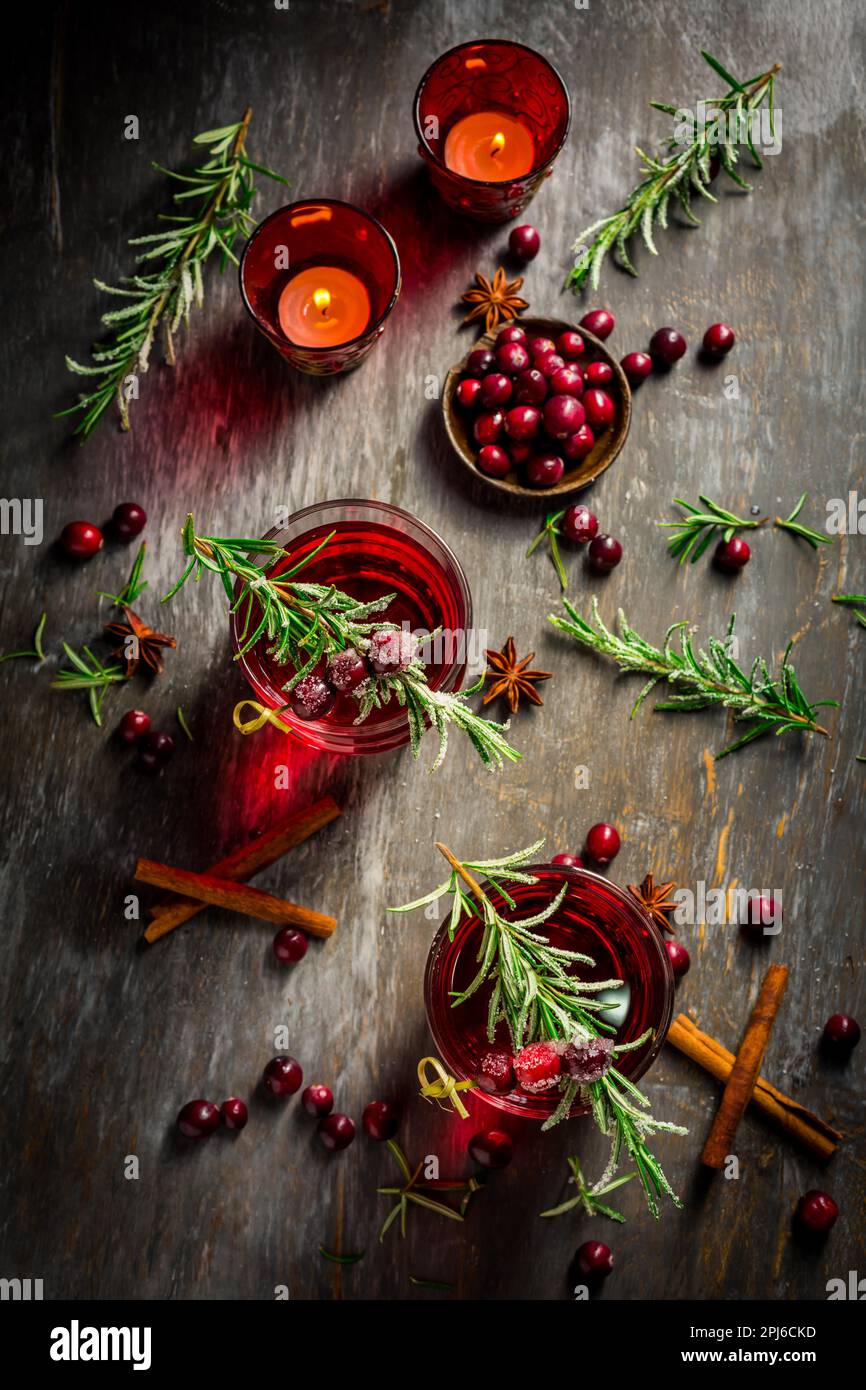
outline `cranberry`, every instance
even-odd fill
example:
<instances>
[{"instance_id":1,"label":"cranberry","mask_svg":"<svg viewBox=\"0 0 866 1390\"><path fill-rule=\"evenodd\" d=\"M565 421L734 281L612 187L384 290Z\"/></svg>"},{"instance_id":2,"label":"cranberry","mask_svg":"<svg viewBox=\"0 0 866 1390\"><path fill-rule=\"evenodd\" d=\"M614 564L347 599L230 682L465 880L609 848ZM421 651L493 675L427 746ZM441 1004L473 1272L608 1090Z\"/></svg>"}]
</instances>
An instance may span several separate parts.
<instances>
[{"instance_id":1,"label":"cranberry","mask_svg":"<svg viewBox=\"0 0 866 1390\"><path fill-rule=\"evenodd\" d=\"M679 331L671 327L662 327L653 334L649 346L650 353L657 366L670 367L685 354L687 347L686 340Z\"/></svg>"},{"instance_id":2,"label":"cranberry","mask_svg":"<svg viewBox=\"0 0 866 1390\"><path fill-rule=\"evenodd\" d=\"M306 1087L302 1093L301 1103L305 1111L312 1116L319 1118L326 1116L332 1111L334 1102L333 1092L328 1086L321 1084L315 1084Z\"/></svg>"},{"instance_id":3,"label":"cranberry","mask_svg":"<svg viewBox=\"0 0 866 1390\"><path fill-rule=\"evenodd\" d=\"M614 1257L609 1247L600 1241L588 1241L579 1247L575 1256L575 1261L580 1272L585 1276L603 1278L611 1273L614 1263Z\"/></svg>"},{"instance_id":4,"label":"cranberry","mask_svg":"<svg viewBox=\"0 0 866 1390\"><path fill-rule=\"evenodd\" d=\"M399 1122L399 1111L397 1106L387 1101L374 1101L367 1105L363 1113L362 1122L365 1133L371 1138L379 1142L384 1142L393 1137L397 1130Z\"/></svg>"},{"instance_id":5,"label":"cranberry","mask_svg":"<svg viewBox=\"0 0 866 1390\"><path fill-rule=\"evenodd\" d=\"M568 361L573 361L581 357L585 351L585 342L579 333L569 330L561 334L556 341L556 351Z\"/></svg>"},{"instance_id":6,"label":"cranberry","mask_svg":"<svg viewBox=\"0 0 866 1390\"><path fill-rule=\"evenodd\" d=\"M576 397L581 397L584 387L583 374L577 366L567 364L554 373L550 380L550 390L553 395L570 395Z\"/></svg>"},{"instance_id":7,"label":"cranberry","mask_svg":"<svg viewBox=\"0 0 866 1390\"><path fill-rule=\"evenodd\" d=\"M303 1079L302 1068L296 1060L287 1056L276 1056L265 1067L263 1075L263 1083L266 1090L270 1095L277 1097L283 1097L296 1093L301 1086Z\"/></svg>"},{"instance_id":8,"label":"cranberry","mask_svg":"<svg viewBox=\"0 0 866 1390\"><path fill-rule=\"evenodd\" d=\"M714 562L720 567L731 572L738 572L748 563L751 557L751 549L746 541L735 535L728 540L720 540L714 552Z\"/></svg>"},{"instance_id":9,"label":"cranberry","mask_svg":"<svg viewBox=\"0 0 866 1390\"><path fill-rule=\"evenodd\" d=\"M474 422L473 433L476 443L480 446L496 443L502 432L504 421L504 413L497 409L491 412L479 414Z\"/></svg>"},{"instance_id":10,"label":"cranberry","mask_svg":"<svg viewBox=\"0 0 866 1390\"><path fill-rule=\"evenodd\" d=\"M584 867L583 860L578 856L568 853L562 853L554 856L551 861L552 864L567 867L573 867L580 868Z\"/></svg>"},{"instance_id":11,"label":"cranberry","mask_svg":"<svg viewBox=\"0 0 866 1390\"><path fill-rule=\"evenodd\" d=\"M635 388L641 385L651 374L653 366L652 358L648 354L641 352L632 352L625 355L621 360L621 366L630 384Z\"/></svg>"},{"instance_id":12,"label":"cranberry","mask_svg":"<svg viewBox=\"0 0 866 1390\"><path fill-rule=\"evenodd\" d=\"M476 1080L479 1088L490 1094L507 1092L513 1088L515 1082L512 1058L509 1053L501 1051L489 1051L482 1056Z\"/></svg>"},{"instance_id":13,"label":"cranberry","mask_svg":"<svg viewBox=\"0 0 866 1390\"><path fill-rule=\"evenodd\" d=\"M775 929L782 923L783 911L781 903L777 904L774 895L750 894L748 900L745 913L740 922L741 926L754 930L759 933L764 933L765 928ZM771 930L765 933L771 935L778 934L777 930Z\"/></svg>"},{"instance_id":14,"label":"cranberry","mask_svg":"<svg viewBox=\"0 0 866 1390\"><path fill-rule=\"evenodd\" d=\"M328 664L326 674L328 683L337 691L343 693L350 693L358 688L369 676L369 670L364 659L354 647L348 647L332 656Z\"/></svg>"},{"instance_id":15,"label":"cranberry","mask_svg":"<svg viewBox=\"0 0 866 1390\"><path fill-rule=\"evenodd\" d=\"M519 372L527 369L530 365L530 358L529 353L523 344L514 342L504 344L496 350L496 362L501 371L510 375L515 375Z\"/></svg>"},{"instance_id":16,"label":"cranberry","mask_svg":"<svg viewBox=\"0 0 866 1390\"><path fill-rule=\"evenodd\" d=\"M541 245L539 231L529 224L523 224L513 228L510 234L508 243L511 254L521 261L526 262L533 260L538 253Z\"/></svg>"},{"instance_id":17,"label":"cranberry","mask_svg":"<svg viewBox=\"0 0 866 1390\"><path fill-rule=\"evenodd\" d=\"M595 537L590 543L588 553L588 560L591 570L597 574L606 574L613 570L620 562L622 557L622 546L620 542L610 535L602 534Z\"/></svg>"},{"instance_id":18,"label":"cranberry","mask_svg":"<svg viewBox=\"0 0 866 1390\"><path fill-rule=\"evenodd\" d=\"M488 476L498 478L505 478L511 469L511 459L505 449L492 443L481 448L477 460L480 470Z\"/></svg>"},{"instance_id":19,"label":"cranberry","mask_svg":"<svg viewBox=\"0 0 866 1390\"><path fill-rule=\"evenodd\" d=\"M533 366L540 371L549 380L562 368L566 365L565 360L557 352L548 352L535 355L533 359Z\"/></svg>"},{"instance_id":20,"label":"cranberry","mask_svg":"<svg viewBox=\"0 0 866 1390\"><path fill-rule=\"evenodd\" d=\"M795 1213L795 1221L801 1232L814 1236L826 1234L836 1222L839 1214L838 1205L830 1195L820 1190L809 1190L800 1198Z\"/></svg>"},{"instance_id":21,"label":"cranberry","mask_svg":"<svg viewBox=\"0 0 866 1390\"><path fill-rule=\"evenodd\" d=\"M603 340L610 336L615 326L615 317L606 310L599 309L587 312L580 321L580 327L591 333L597 338Z\"/></svg>"},{"instance_id":22,"label":"cranberry","mask_svg":"<svg viewBox=\"0 0 866 1390\"><path fill-rule=\"evenodd\" d=\"M514 1069L521 1088L529 1093L540 1094L552 1089L556 1086L561 1070L560 1057L554 1045L549 1042L536 1042L523 1047L514 1058Z\"/></svg>"},{"instance_id":23,"label":"cranberry","mask_svg":"<svg viewBox=\"0 0 866 1390\"><path fill-rule=\"evenodd\" d=\"M841 1056L847 1055L859 1042L861 1035L861 1030L859 1025L853 1017L842 1014L834 1014L825 1023L823 1033L823 1041L828 1050Z\"/></svg>"},{"instance_id":24,"label":"cranberry","mask_svg":"<svg viewBox=\"0 0 866 1390\"><path fill-rule=\"evenodd\" d=\"M311 674L299 681L289 692L289 702L294 715L305 722L325 718L333 708L336 698L336 693L329 683L321 677Z\"/></svg>"},{"instance_id":25,"label":"cranberry","mask_svg":"<svg viewBox=\"0 0 866 1390\"><path fill-rule=\"evenodd\" d=\"M564 1048L561 1058L562 1071L585 1086L601 1079L614 1063L614 1045L611 1039L599 1037L591 1037L583 1041L573 1041Z\"/></svg>"},{"instance_id":26,"label":"cranberry","mask_svg":"<svg viewBox=\"0 0 866 1390\"><path fill-rule=\"evenodd\" d=\"M196 1099L184 1105L177 1116L177 1127L186 1138L197 1139L207 1137L218 1128L220 1121L220 1111L212 1102L202 1099Z\"/></svg>"},{"instance_id":27,"label":"cranberry","mask_svg":"<svg viewBox=\"0 0 866 1390\"><path fill-rule=\"evenodd\" d=\"M519 373L515 380L514 401L519 404L539 405L546 399L548 389L547 380L537 368L530 368Z\"/></svg>"},{"instance_id":28,"label":"cranberry","mask_svg":"<svg viewBox=\"0 0 866 1390\"><path fill-rule=\"evenodd\" d=\"M598 530L598 520L584 504L575 504L567 508L562 519L563 531L567 538L577 544L584 544L592 540Z\"/></svg>"},{"instance_id":29,"label":"cranberry","mask_svg":"<svg viewBox=\"0 0 866 1390\"><path fill-rule=\"evenodd\" d=\"M614 369L608 362L596 361L585 365L584 372L585 382L588 386L603 388L612 384L614 380Z\"/></svg>"},{"instance_id":30,"label":"cranberry","mask_svg":"<svg viewBox=\"0 0 866 1390\"><path fill-rule=\"evenodd\" d=\"M151 718L146 712L138 710L128 710L122 718L118 730L119 735L122 741L128 744L132 744L149 731L151 724Z\"/></svg>"},{"instance_id":31,"label":"cranberry","mask_svg":"<svg viewBox=\"0 0 866 1390\"><path fill-rule=\"evenodd\" d=\"M511 380L501 372L489 374L482 379L480 401L485 410L507 403L511 398L513 387Z\"/></svg>"},{"instance_id":32,"label":"cranberry","mask_svg":"<svg viewBox=\"0 0 866 1390\"><path fill-rule=\"evenodd\" d=\"M465 370L470 376L479 378L491 371L495 364L495 355L489 348L476 348L467 356Z\"/></svg>"},{"instance_id":33,"label":"cranberry","mask_svg":"<svg viewBox=\"0 0 866 1390\"><path fill-rule=\"evenodd\" d=\"M527 479L531 486L544 488L553 486L560 481L564 473L564 462L560 456L552 453L535 454L528 462L526 468Z\"/></svg>"},{"instance_id":34,"label":"cranberry","mask_svg":"<svg viewBox=\"0 0 866 1390\"><path fill-rule=\"evenodd\" d=\"M678 941L674 939L666 939L664 943L675 978L683 977L690 969L690 956L686 948Z\"/></svg>"},{"instance_id":35,"label":"cranberry","mask_svg":"<svg viewBox=\"0 0 866 1390\"><path fill-rule=\"evenodd\" d=\"M555 395L546 402L543 409L543 417L545 428L552 438L563 440L578 430L585 422L587 412L581 402L571 396Z\"/></svg>"},{"instance_id":36,"label":"cranberry","mask_svg":"<svg viewBox=\"0 0 866 1390\"><path fill-rule=\"evenodd\" d=\"M505 419L505 431L508 437L520 441L525 441L534 437L538 432L542 417L540 412L536 407L529 405L520 405L514 407L507 412Z\"/></svg>"},{"instance_id":37,"label":"cranberry","mask_svg":"<svg viewBox=\"0 0 866 1390\"><path fill-rule=\"evenodd\" d=\"M147 514L141 506L135 503L127 502L118 505L113 512L112 523L115 534L122 540L131 540L142 531L147 521Z\"/></svg>"},{"instance_id":38,"label":"cranberry","mask_svg":"<svg viewBox=\"0 0 866 1390\"><path fill-rule=\"evenodd\" d=\"M529 340L527 347L533 362L536 357L552 353L556 351L556 346L553 340L549 338L539 336Z\"/></svg>"},{"instance_id":39,"label":"cranberry","mask_svg":"<svg viewBox=\"0 0 866 1390\"><path fill-rule=\"evenodd\" d=\"M478 405L481 392L481 382L475 378L466 378L457 385L456 398L458 403L461 407L469 409Z\"/></svg>"},{"instance_id":40,"label":"cranberry","mask_svg":"<svg viewBox=\"0 0 866 1390\"><path fill-rule=\"evenodd\" d=\"M501 329L496 338L496 346L497 348L507 343L518 343L526 345L527 339L527 334L523 328L515 324L511 324Z\"/></svg>"},{"instance_id":41,"label":"cranberry","mask_svg":"<svg viewBox=\"0 0 866 1390\"><path fill-rule=\"evenodd\" d=\"M613 423L615 416L615 410L612 398L605 392L597 388L592 388L585 392L582 399L587 421L594 430L601 431L606 429Z\"/></svg>"},{"instance_id":42,"label":"cranberry","mask_svg":"<svg viewBox=\"0 0 866 1390\"><path fill-rule=\"evenodd\" d=\"M321 1142L325 1148L331 1151L343 1150L351 1144L355 1136L355 1124L349 1116L339 1113L333 1113L319 1121L317 1132Z\"/></svg>"},{"instance_id":43,"label":"cranberry","mask_svg":"<svg viewBox=\"0 0 866 1390\"><path fill-rule=\"evenodd\" d=\"M67 524L63 529L60 536L60 543L65 552L70 558L79 559L92 558L103 546L103 535L99 528L91 523L83 521L76 521Z\"/></svg>"},{"instance_id":44,"label":"cranberry","mask_svg":"<svg viewBox=\"0 0 866 1390\"><path fill-rule=\"evenodd\" d=\"M163 731L147 731L138 742L138 751L137 755L138 763L142 770L150 772L157 772L169 762L175 751L175 742L171 735Z\"/></svg>"},{"instance_id":45,"label":"cranberry","mask_svg":"<svg viewBox=\"0 0 866 1390\"><path fill-rule=\"evenodd\" d=\"M374 633L370 641L369 660L374 671L379 675L398 674L406 670L416 653L417 644L411 632L405 629L386 629Z\"/></svg>"},{"instance_id":46,"label":"cranberry","mask_svg":"<svg viewBox=\"0 0 866 1390\"><path fill-rule=\"evenodd\" d=\"M501 1170L509 1164L513 1156L514 1148L512 1138L505 1131L491 1130L475 1134L468 1143L468 1151L473 1161L485 1168L492 1170Z\"/></svg>"},{"instance_id":47,"label":"cranberry","mask_svg":"<svg viewBox=\"0 0 866 1390\"><path fill-rule=\"evenodd\" d=\"M290 965L298 963L306 954L308 947L308 936L303 932L293 927L283 927L276 934L273 939L272 947L274 955L281 964Z\"/></svg>"},{"instance_id":48,"label":"cranberry","mask_svg":"<svg viewBox=\"0 0 866 1390\"><path fill-rule=\"evenodd\" d=\"M533 452L532 442L524 441L509 440L507 447L508 454L515 465L521 465L527 461L531 456Z\"/></svg>"},{"instance_id":49,"label":"cranberry","mask_svg":"<svg viewBox=\"0 0 866 1390\"><path fill-rule=\"evenodd\" d=\"M621 840L618 831L612 824L601 822L592 826L586 835L586 847L589 857L599 865L606 866L618 853L621 846Z\"/></svg>"},{"instance_id":50,"label":"cranberry","mask_svg":"<svg viewBox=\"0 0 866 1390\"><path fill-rule=\"evenodd\" d=\"M588 456L595 444L595 436L589 425L584 424L575 432L567 436L566 440L562 442L562 452L569 461L579 461Z\"/></svg>"},{"instance_id":51,"label":"cranberry","mask_svg":"<svg viewBox=\"0 0 866 1390\"><path fill-rule=\"evenodd\" d=\"M702 342L704 352L712 358L719 359L726 355L731 350L735 343L735 334L733 329L725 323L717 323L710 326L705 332Z\"/></svg>"},{"instance_id":52,"label":"cranberry","mask_svg":"<svg viewBox=\"0 0 866 1390\"><path fill-rule=\"evenodd\" d=\"M241 1098L233 1097L224 1101L219 1109L223 1122L228 1129L236 1131L242 1130L248 1124L248 1109L246 1103Z\"/></svg>"}]
</instances>

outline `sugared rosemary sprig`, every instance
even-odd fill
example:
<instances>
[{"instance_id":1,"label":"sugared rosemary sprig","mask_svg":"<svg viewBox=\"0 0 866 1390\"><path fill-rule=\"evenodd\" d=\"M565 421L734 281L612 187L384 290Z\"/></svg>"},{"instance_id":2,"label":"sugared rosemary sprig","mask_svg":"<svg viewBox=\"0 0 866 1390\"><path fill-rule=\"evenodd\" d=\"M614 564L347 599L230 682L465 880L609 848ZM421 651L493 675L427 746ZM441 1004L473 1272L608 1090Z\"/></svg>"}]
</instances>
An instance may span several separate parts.
<instances>
[{"instance_id":1,"label":"sugared rosemary sprig","mask_svg":"<svg viewBox=\"0 0 866 1390\"><path fill-rule=\"evenodd\" d=\"M673 521L658 522L658 526L675 531L668 541L668 550L682 565L690 558L694 564L706 550L718 532L722 531L722 539L727 542L737 530L758 528L766 524L767 517L756 519L744 519L720 506L701 493L698 498L703 507L697 507L681 498L675 498L674 502L686 512L686 516Z\"/></svg>"},{"instance_id":2,"label":"sugared rosemary sprig","mask_svg":"<svg viewBox=\"0 0 866 1390\"><path fill-rule=\"evenodd\" d=\"M237 238L247 236L255 223L249 211L255 192L252 176L256 172L285 185L285 178L247 158L246 139L252 112L249 107L240 122L196 135L194 145L207 147L210 158L181 175L154 163L154 168L185 186L173 198L179 206L194 204L194 211L160 216L172 225L164 231L131 239L129 245L146 248L137 255L137 263L159 261L159 268L125 277L119 288L95 279L96 288L129 303L102 316L102 321L113 337L92 349L93 366L82 365L67 355L66 364L70 372L95 379L94 388L59 415L81 414L74 432L86 438L113 401L117 404L122 430L130 430L128 406L138 374L146 373L157 330L164 329L166 361L172 366L175 361L174 336L182 321L188 324L191 306L202 306L204 295L202 268L213 252L220 252L222 271L230 260L238 264L232 248Z\"/></svg>"},{"instance_id":3,"label":"sugared rosemary sprig","mask_svg":"<svg viewBox=\"0 0 866 1390\"><path fill-rule=\"evenodd\" d=\"M833 536L820 532L797 521L799 515L808 497L808 493L804 492L790 514L785 520L777 516L773 525L797 535L806 540L811 547L816 550L820 544L830 544L835 540Z\"/></svg>"},{"instance_id":4,"label":"sugared rosemary sprig","mask_svg":"<svg viewBox=\"0 0 866 1390\"><path fill-rule=\"evenodd\" d=\"M543 541L547 542L552 562L556 571L563 593L567 588L567 575L561 555L558 542L558 538L561 533L558 524L565 515L565 509L548 513L543 527L531 543L526 553L528 559Z\"/></svg>"},{"instance_id":5,"label":"sugared rosemary sprig","mask_svg":"<svg viewBox=\"0 0 866 1390\"><path fill-rule=\"evenodd\" d=\"M771 131L774 135L774 90L779 64L740 83L714 58L702 49L702 57L729 87L725 95L704 100L702 105L707 117L699 128L696 109L692 114L673 104L653 101L650 106L671 116L681 124L691 126L683 143L674 136L667 141L665 153L656 158L637 148L644 177L619 210L585 228L576 239L573 249L577 256L566 283L577 294L588 281L593 290L597 289L602 265L609 251L613 251L621 267L633 276L638 273L629 257L627 242L639 232L649 253L658 254L653 238L653 227L667 228L668 205L673 196L690 224L700 225L690 206L693 192L714 203L718 199L708 190L712 180L711 163L716 160L737 186L747 193L752 188L736 169L739 153L736 142L729 141L720 128L732 114L738 118L737 136L742 135L757 168L763 167L752 136L751 124L754 112L767 100Z\"/></svg>"},{"instance_id":6,"label":"sugared rosemary sprig","mask_svg":"<svg viewBox=\"0 0 866 1390\"><path fill-rule=\"evenodd\" d=\"M686 620L670 625L661 648L651 645L630 627L621 609L618 614L619 635L609 631L600 617L597 601L593 599L590 621L583 619L567 599L563 600L568 617L549 615L548 620L555 628L602 655L611 657L624 671L644 673L650 675L631 712L632 718L658 682L667 682L678 692L653 707L660 711L694 711L718 705L732 710L735 721L751 720L750 730L715 756L718 760L767 733L808 732L827 736L829 732L818 723L817 711L822 707L838 707L837 700L808 701L800 688L794 669L788 660L793 643L787 645L776 676L772 675L764 658L756 658L748 675L731 655L735 616L731 617L724 640L709 638L707 652L693 647ZM679 635L679 651L673 647L675 635Z\"/></svg>"},{"instance_id":7,"label":"sugared rosemary sprig","mask_svg":"<svg viewBox=\"0 0 866 1390\"><path fill-rule=\"evenodd\" d=\"M61 645L73 669L60 669L51 683L52 688L62 690L86 690L92 718L97 725L101 727L101 710L109 686L125 681L127 677L122 666L112 663L107 665L99 661L88 646L83 647L83 657L76 652L64 641Z\"/></svg>"},{"instance_id":8,"label":"sugared rosemary sprig","mask_svg":"<svg viewBox=\"0 0 866 1390\"><path fill-rule=\"evenodd\" d=\"M181 577L162 601L170 600L193 574L197 580L206 569L219 575L233 613L240 613L239 644L236 660L262 639L270 643L268 650L278 663L293 665L294 672L283 688L289 692L324 659L349 647L365 655L374 632L399 630L393 622L372 621L396 596L392 593L363 604L333 586L306 583L294 577L329 543L330 535L298 562L271 579L266 566L291 555L275 543L251 538L227 538L197 535L191 514L183 528L183 545L189 561ZM429 688L424 663L417 653L398 674L372 675L353 693L360 709L355 723L362 723L374 709L388 705L392 699L406 710L413 757L418 757L427 721L438 733L439 751L430 771L440 767L446 752L450 725L463 731L485 765L502 768L504 761L518 761L521 755L506 742L506 727L477 715L466 702L481 687L481 680L462 693L447 693ZM267 557L264 568L248 557L258 554Z\"/></svg>"}]
</instances>

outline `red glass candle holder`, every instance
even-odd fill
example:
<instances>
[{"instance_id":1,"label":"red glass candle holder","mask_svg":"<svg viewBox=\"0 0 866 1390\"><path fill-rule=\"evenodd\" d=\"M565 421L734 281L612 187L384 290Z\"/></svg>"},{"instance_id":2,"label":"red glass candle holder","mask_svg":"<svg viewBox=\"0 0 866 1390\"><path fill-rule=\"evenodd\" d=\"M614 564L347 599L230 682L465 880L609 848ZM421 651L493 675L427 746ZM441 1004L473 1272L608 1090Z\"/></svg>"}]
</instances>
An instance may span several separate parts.
<instances>
[{"instance_id":1,"label":"red glass candle holder","mask_svg":"<svg viewBox=\"0 0 866 1390\"><path fill-rule=\"evenodd\" d=\"M373 217L349 204L330 199L291 204L274 212L253 231L242 253L239 272L241 297L258 328L292 366L312 375L331 375L356 367L375 344L400 293L401 274L397 247L386 229Z\"/></svg>"},{"instance_id":2,"label":"red glass candle holder","mask_svg":"<svg viewBox=\"0 0 866 1390\"><path fill-rule=\"evenodd\" d=\"M366 500L341 500L313 505L293 515L284 527L275 528L264 538L285 548L292 556L266 568L273 577L316 549L329 534L336 533L297 577L305 582L331 584L366 602L393 591L395 599L375 620L406 625L414 634L438 634L428 646L420 648L431 688L448 692L459 689L466 667L472 620L471 594L461 565L442 539L419 519L398 507ZM277 664L267 652L269 643L264 639L238 660L261 705L280 712L280 720L307 745L332 753L358 755L386 752L410 743L407 713L393 701L356 726L357 702L349 695L340 695L327 718L305 722L284 708L288 698L283 688L293 673L291 667ZM239 649L240 613L232 616L232 639L236 653Z\"/></svg>"},{"instance_id":3,"label":"red glass candle holder","mask_svg":"<svg viewBox=\"0 0 866 1390\"><path fill-rule=\"evenodd\" d=\"M672 1020L675 978L660 934L651 919L633 898L607 879L590 871L551 865L529 865L525 871L539 880L533 885L508 885L517 910L506 908L501 897L491 892L491 898L504 917L524 918L545 908L567 880L569 889L556 915L537 930L555 946L580 952L594 959L594 967L579 965L580 978L590 981L620 979L629 987L628 1008L613 1040L618 1043L632 1042L652 1027L653 1035L642 1047L622 1054L616 1065L623 1075L636 1082L658 1055ZM451 992L464 990L476 975L483 925L478 915L463 920L450 940L447 917L432 943L425 974L424 993L428 1021L438 1053L448 1071L458 1079L475 1079L483 1054L492 1048L486 1034L490 988L485 985L463 1003L453 1005ZM538 1120L546 1120L562 1100L559 1089L548 1095L530 1095L516 1088L504 1094L478 1093L491 1105L512 1115ZM505 1023L498 1024L493 1049L511 1052L511 1041ZM576 1102L569 1115L588 1114L589 1104Z\"/></svg>"},{"instance_id":4,"label":"red glass candle holder","mask_svg":"<svg viewBox=\"0 0 866 1390\"><path fill-rule=\"evenodd\" d=\"M544 178L548 176L568 134L571 112L570 97L562 77L551 63L526 46L509 41L481 40L456 46L435 61L422 78L415 96L414 115L419 151L442 198L456 211L482 221L497 222L515 217L528 205ZM514 177L494 178L488 173L496 158L481 157L479 171L489 175L473 177L465 169L476 162L460 157L461 168L449 167L448 142L458 124L482 113L500 113L507 119L501 135L497 129L491 140L503 139L502 153L507 152L510 126L514 121L529 134L528 168L520 169L521 152Z\"/></svg>"}]
</instances>

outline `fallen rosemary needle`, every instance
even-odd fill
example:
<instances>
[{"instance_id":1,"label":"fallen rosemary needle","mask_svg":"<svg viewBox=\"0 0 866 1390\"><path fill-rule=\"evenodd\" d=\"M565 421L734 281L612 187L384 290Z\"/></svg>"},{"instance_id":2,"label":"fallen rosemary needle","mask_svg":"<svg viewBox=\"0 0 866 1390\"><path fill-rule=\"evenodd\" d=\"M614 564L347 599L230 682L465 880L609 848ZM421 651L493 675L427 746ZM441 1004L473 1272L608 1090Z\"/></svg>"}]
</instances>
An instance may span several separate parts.
<instances>
[{"instance_id":1,"label":"fallen rosemary needle","mask_svg":"<svg viewBox=\"0 0 866 1390\"><path fill-rule=\"evenodd\" d=\"M48 614L43 610L34 633L32 648L13 651L0 656L0 663L13 659L28 658L44 661L46 657L42 641Z\"/></svg>"}]
</instances>

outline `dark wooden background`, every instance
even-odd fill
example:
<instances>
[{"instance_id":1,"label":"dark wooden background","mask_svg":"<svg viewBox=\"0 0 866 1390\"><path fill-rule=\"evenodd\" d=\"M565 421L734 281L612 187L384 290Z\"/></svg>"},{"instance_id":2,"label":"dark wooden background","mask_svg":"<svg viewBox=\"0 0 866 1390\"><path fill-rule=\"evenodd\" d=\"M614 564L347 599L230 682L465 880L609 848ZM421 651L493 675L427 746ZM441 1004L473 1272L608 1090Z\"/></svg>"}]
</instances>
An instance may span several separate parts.
<instances>
[{"instance_id":1,"label":"dark wooden background","mask_svg":"<svg viewBox=\"0 0 866 1390\"><path fill-rule=\"evenodd\" d=\"M819 554L779 532L758 537L749 571L729 582L705 564L678 570L655 526L675 496L705 492L737 510L787 511L808 485L808 519L821 525L828 499L863 489L863 6L837 3L546 3L269 3L90 4L33 7L5 74L2 381L6 496L45 499L45 544L3 535L0 646L21 646L45 607L50 662L2 666L5 792L2 816L3 1200L1 1275L43 1277L46 1297L270 1299L281 1284L296 1298L443 1298L409 1286L409 1275L455 1281L457 1298L567 1298L570 1254L587 1237L609 1240L618 1260L605 1297L824 1299L826 1280L863 1266L864 1162L861 1099L864 1047L847 1068L830 1068L816 1052L823 1020L838 1008L864 1018L862 833L866 740L862 695L866 635L830 595L864 588L864 537L845 536ZM465 350L454 305L476 268L495 270L508 231L455 221L428 187L415 152L410 104L427 63L458 41L487 34L526 40L557 61L575 98L571 140L530 214L544 242L524 286L534 311L579 316L586 309L559 293L574 234L617 203L636 180L633 146L665 131L649 99L690 102L717 89L698 53L705 46L743 75L780 60L783 145L746 198L727 187L699 231L673 226L635 282L608 268L597 297L617 313L616 353L644 347L654 326L677 323L692 344L720 317L737 326L738 401L690 353L671 375L641 389L628 446L588 499L626 554L610 580L591 580L571 555L572 594L584 609L595 592L608 619L619 604L651 638L684 616L706 637L737 607L743 654L776 656L795 633L800 679L811 697L838 696L830 741L769 740L713 767L710 757L730 733L723 714L627 717L637 686L551 632L544 617L558 605L555 576L545 557L522 558L542 511L512 511L462 476L424 387ZM619 1194L628 1225L536 1215L560 1197L567 1153L598 1171L605 1145L587 1121L520 1138L516 1161L492 1179L462 1228L413 1211L408 1238L375 1242L386 1205L375 1188L393 1177L386 1152L363 1137L336 1159L322 1151L297 1101L273 1109L256 1100L244 1135L181 1148L172 1134L175 1111L191 1096L251 1095L282 1023L309 1079L335 1083L339 1106L357 1117L373 1096L404 1101L403 1142L411 1158L437 1152L445 1176L470 1172L464 1144L478 1124L444 1116L415 1095L415 1062L430 1049L420 985L433 922L384 914L440 880L434 837L466 856L491 855L547 835L551 849L577 849L589 824L611 818L625 837L612 877L637 882L648 868L681 884L772 886L784 894L783 934L757 949L732 929L698 927L682 932L693 958L677 1004L734 1049L768 960L787 962L792 978L763 1069L773 1081L837 1122L849 1139L825 1173L750 1114L739 1131L740 1181L700 1182L697 1158L719 1095L717 1085L667 1048L647 1080L655 1110L691 1129L657 1147L686 1208L651 1221L633 1184ZM226 615L217 587L204 583L159 612L180 640L161 681L108 697L104 729L91 725L82 699L49 690L61 640L92 641L104 616L94 591L123 583L132 550L111 545L86 568L62 563L51 544L70 518L104 519L121 499L147 506L150 587L138 606L145 616L180 571L179 529L188 510L212 532L262 533L280 509L355 494L407 506L440 531L462 559L492 645L510 635L552 672L543 709L519 715L512 732L525 760L490 778L456 739L435 778L407 755L339 762L301 752L271 731L243 740L230 725L243 680L229 662ZM207 274L207 301L173 371L155 360L127 437L106 422L82 449L51 414L75 398L62 354L85 355L105 303L90 283L130 269L127 237L152 230L167 189L150 160L181 166L197 131L237 119L253 104L250 152L291 178L291 197L334 195L373 210L396 236L404 269L403 296L375 353L356 374L324 382L290 374L243 314L234 275ZM123 909L138 854L198 869L327 789L346 805L343 820L260 877L260 884L336 914L340 930L290 975L271 962L269 928L212 911L148 951ZM181 703L196 735L157 781L141 777L113 735L120 713L135 702L169 728ZM791 1240L790 1217L800 1192L817 1185L834 1193L842 1214L823 1251L807 1255ZM319 1244L368 1254L344 1273L319 1258ZM262 217L285 198L265 185L256 206ZM291 789L274 791L274 768L289 762ZM140 140L123 139L127 115L139 116ZM124 1178L124 1157L135 1154L141 1177ZM590 769L590 789L574 789L578 765Z\"/></svg>"}]
</instances>

